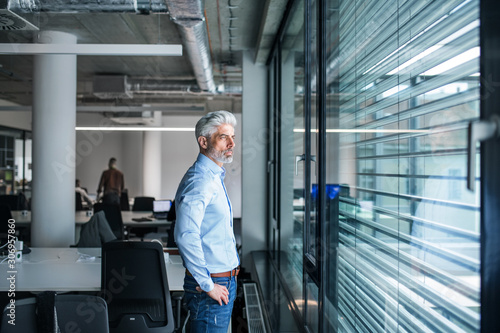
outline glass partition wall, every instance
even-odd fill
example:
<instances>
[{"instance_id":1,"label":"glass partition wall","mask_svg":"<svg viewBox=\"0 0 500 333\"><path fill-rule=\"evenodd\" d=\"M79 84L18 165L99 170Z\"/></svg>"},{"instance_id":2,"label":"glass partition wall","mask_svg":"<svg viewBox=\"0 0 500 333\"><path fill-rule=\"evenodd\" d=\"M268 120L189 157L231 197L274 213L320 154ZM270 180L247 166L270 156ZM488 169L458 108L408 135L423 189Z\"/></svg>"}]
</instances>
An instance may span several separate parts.
<instances>
[{"instance_id":1,"label":"glass partition wall","mask_svg":"<svg viewBox=\"0 0 500 333\"><path fill-rule=\"evenodd\" d=\"M0 195L11 195L21 193L25 195L28 200L31 196L31 132L0 126Z\"/></svg>"},{"instance_id":2,"label":"glass partition wall","mask_svg":"<svg viewBox=\"0 0 500 333\"><path fill-rule=\"evenodd\" d=\"M378 1L326 0L322 1L302 0L293 2L269 70L275 87L271 98L274 132L270 174L273 180L270 193L280 198L271 204L277 212L270 248L292 297L291 305L310 332L480 332L480 191L467 191L467 125L479 117L479 0L456 0L443 2L408 0ZM478 171L475 188L482 187Z\"/></svg>"}]
</instances>

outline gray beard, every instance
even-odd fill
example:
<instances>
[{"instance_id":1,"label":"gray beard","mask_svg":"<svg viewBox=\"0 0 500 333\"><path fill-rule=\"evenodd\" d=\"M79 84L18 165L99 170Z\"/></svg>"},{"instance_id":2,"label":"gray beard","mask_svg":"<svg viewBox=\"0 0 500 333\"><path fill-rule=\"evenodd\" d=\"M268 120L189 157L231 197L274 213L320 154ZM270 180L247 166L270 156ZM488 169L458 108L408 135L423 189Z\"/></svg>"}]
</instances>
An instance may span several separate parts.
<instances>
[{"instance_id":1,"label":"gray beard","mask_svg":"<svg viewBox=\"0 0 500 333\"><path fill-rule=\"evenodd\" d=\"M216 150L211 146L209 146L207 150L207 155L213 159L220 163L231 163L233 160L233 156L228 156L227 158L224 154L229 150L222 151L218 151Z\"/></svg>"}]
</instances>

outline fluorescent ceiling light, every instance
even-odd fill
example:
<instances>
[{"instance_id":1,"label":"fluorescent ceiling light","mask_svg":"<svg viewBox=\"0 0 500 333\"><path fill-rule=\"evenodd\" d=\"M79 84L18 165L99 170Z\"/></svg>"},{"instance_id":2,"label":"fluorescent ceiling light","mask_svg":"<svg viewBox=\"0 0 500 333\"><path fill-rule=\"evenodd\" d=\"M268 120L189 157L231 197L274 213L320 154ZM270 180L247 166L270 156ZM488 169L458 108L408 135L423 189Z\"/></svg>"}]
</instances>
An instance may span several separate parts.
<instances>
[{"instance_id":1,"label":"fluorescent ceiling light","mask_svg":"<svg viewBox=\"0 0 500 333\"><path fill-rule=\"evenodd\" d=\"M71 55L117 56L182 56L182 45L178 44L163 45L157 44L44 44L22 43L2 43L0 46L0 54L35 55L48 54Z\"/></svg>"},{"instance_id":2,"label":"fluorescent ceiling light","mask_svg":"<svg viewBox=\"0 0 500 333\"><path fill-rule=\"evenodd\" d=\"M164 127L142 127L122 126L124 127L112 126L107 127L101 126L96 126L94 127L90 126L86 127L82 126L80 127L76 127L75 130L80 131L104 131L102 132L111 131L152 131L175 132L194 132L196 128L186 128Z\"/></svg>"},{"instance_id":3,"label":"fluorescent ceiling light","mask_svg":"<svg viewBox=\"0 0 500 333\"><path fill-rule=\"evenodd\" d=\"M188 104L172 103L174 104L156 105L130 106L97 105L99 106L85 105L76 105L76 111L79 112L131 112L154 111L177 112L175 111L190 112L203 112L205 108L204 104L196 103L198 104ZM26 111L31 112L33 107L29 106L0 106L0 111Z\"/></svg>"},{"instance_id":4,"label":"fluorescent ceiling light","mask_svg":"<svg viewBox=\"0 0 500 333\"><path fill-rule=\"evenodd\" d=\"M400 129L402 130L394 129L326 129L327 134L328 133L425 133L429 131L430 130L420 130ZM304 133L306 129L297 129L292 130L296 133ZM318 129L311 129L311 132L316 133L318 133Z\"/></svg>"}]
</instances>

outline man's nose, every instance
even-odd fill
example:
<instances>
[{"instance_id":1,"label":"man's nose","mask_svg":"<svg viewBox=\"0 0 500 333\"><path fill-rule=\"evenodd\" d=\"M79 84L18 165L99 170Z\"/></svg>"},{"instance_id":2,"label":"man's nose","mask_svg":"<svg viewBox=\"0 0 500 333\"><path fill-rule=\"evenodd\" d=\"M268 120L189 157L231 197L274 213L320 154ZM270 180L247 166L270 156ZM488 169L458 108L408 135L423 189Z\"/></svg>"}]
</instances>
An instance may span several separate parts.
<instances>
[{"instance_id":1,"label":"man's nose","mask_svg":"<svg viewBox=\"0 0 500 333\"><path fill-rule=\"evenodd\" d=\"M233 147L235 146L235 142L233 138L229 137L228 147L229 145L229 147Z\"/></svg>"}]
</instances>

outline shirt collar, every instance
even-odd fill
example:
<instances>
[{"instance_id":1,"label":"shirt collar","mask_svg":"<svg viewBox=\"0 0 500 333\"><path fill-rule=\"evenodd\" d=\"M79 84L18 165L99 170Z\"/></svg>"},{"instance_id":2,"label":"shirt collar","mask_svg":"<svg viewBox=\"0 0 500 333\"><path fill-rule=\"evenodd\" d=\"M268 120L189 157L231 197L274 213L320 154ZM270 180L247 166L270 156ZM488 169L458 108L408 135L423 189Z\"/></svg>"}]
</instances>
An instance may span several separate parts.
<instances>
[{"instance_id":1,"label":"shirt collar","mask_svg":"<svg viewBox=\"0 0 500 333\"><path fill-rule=\"evenodd\" d=\"M202 153L199 153L197 158L197 162L210 169L214 174L218 174L221 178L225 178L225 173L226 171L224 167L220 167L213 161Z\"/></svg>"}]
</instances>

